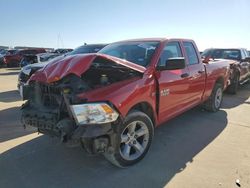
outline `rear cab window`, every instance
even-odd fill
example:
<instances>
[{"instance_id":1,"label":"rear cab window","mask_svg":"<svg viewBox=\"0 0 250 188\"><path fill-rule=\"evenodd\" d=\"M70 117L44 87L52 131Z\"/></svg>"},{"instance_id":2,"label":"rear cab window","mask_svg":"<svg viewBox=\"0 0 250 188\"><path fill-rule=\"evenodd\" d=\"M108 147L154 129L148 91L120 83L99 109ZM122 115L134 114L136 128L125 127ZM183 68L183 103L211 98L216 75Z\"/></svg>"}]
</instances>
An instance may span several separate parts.
<instances>
[{"instance_id":1,"label":"rear cab window","mask_svg":"<svg viewBox=\"0 0 250 188\"><path fill-rule=\"evenodd\" d=\"M199 64L199 59L195 48L192 42L183 42L184 47L186 52L187 58L189 65L192 65Z\"/></svg>"}]
</instances>

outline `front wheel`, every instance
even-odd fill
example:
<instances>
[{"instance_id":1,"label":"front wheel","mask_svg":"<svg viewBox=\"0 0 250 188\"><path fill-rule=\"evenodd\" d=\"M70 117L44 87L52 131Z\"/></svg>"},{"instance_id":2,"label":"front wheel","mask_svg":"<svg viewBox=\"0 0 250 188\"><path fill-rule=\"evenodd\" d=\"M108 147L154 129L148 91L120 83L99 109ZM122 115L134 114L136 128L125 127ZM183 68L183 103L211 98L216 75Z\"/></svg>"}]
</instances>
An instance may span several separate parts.
<instances>
[{"instance_id":1,"label":"front wheel","mask_svg":"<svg viewBox=\"0 0 250 188\"><path fill-rule=\"evenodd\" d=\"M105 158L115 165L119 167L127 167L132 165L142 160L148 151L152 141L154 130L153 124L151 120L145 113L138 111L131 111L125 119L123 125L119 128L118 133L115 140L116 144L114 151L110 153L108 151L104 154Z\"/></svg>"},{"instance_id":2,"label":"front wheel","mask_svg":"<svg viewBox=\"0 0 250 188\"><path fill-rule=\"evenodd\" d=\"M218 111L220 109L223 97L223 89L222 84L216 83L214 87L210 97L209 98L204 104L204 108L209 111L214 112Z\"/></svg>"}]
</instances>

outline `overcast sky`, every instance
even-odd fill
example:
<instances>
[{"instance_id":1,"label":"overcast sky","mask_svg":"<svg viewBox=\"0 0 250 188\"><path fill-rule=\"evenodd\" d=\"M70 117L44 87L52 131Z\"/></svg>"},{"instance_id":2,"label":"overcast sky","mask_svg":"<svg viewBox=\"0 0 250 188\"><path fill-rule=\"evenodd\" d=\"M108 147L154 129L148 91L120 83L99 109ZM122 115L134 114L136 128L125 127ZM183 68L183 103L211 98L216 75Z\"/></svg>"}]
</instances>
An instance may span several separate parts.
<instances>
[{"instance_id":1,"label":"overcast sky","mask_svg":"<svg viewBox=\"0 0 250 188\"><path fill-rule=\"evenodd\" d=\"M14 46L18 45L44 47L69 47L74 48L85 43L107 43L126 39L148 37L161 37L190 38L195 40L200 50L210 47L242 47L250 49L250 0L149 0L39 0L0 0L1 14L0 39L0 45Z\"/></svg>"}]
</instances>

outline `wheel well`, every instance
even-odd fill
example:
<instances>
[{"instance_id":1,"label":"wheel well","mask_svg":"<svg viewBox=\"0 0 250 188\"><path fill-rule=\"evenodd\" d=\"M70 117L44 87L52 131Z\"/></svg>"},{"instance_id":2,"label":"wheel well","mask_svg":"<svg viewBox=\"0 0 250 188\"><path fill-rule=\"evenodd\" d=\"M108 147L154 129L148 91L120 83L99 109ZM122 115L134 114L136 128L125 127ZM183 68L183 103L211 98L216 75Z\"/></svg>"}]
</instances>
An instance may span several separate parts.
<instances>
[{"instance_id":1,"label":"wheel well","mask_svg":"<svg viewBox=\"0 0 250 188\"><path fill-rule=\"evenodd\" d=\"M222 85L224 89L224 78L223 77L219 77L216 81L216 83L218 83Z\"/></svg>"},{"instance_id":2,"label":"wheel well","mask_svg":"<svg viewBox=\"0 0 250 188\"><path fill-rule=\"evenodd\" d=\"M128 113L129 113L134 110L137 110L142 112L148 115L151 120L153 123L153 125L155 125L155 121L154 112L152 107L149 103L145 102L140 102L142 103L139 103L135 105L130 109Z\"/></svg>"}]
</instances>

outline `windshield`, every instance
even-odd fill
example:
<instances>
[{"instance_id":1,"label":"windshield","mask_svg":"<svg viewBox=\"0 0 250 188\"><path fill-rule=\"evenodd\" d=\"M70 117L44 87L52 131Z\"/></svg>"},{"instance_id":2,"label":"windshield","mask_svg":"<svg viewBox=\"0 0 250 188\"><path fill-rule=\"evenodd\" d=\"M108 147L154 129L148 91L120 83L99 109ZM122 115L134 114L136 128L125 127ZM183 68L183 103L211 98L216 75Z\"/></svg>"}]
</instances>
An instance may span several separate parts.
<instances>
[{"instance_id":1,"label":"windshield","mask_svg":"<svg viewBox=\"0 0 250 188\"><path fill-rule=\"evenodd\" d=\"M81 46L75 49L66 55L73 55L80 54L91 53L95 53L99 51L99 50L103 48L103 46L91 46L85 45L87 46Z\"/></svg>"},{"instance_id":2,"label":"windshield","mask_svg":"<svg viewBox=\"0 0 250 188\"><path fill-rule=\"evenodd\" d=\"M109 55L123 59L145 67L149 64L157 46L158 46L159 42L128 42L124 43L115 43L107 46L98 52L100 53Z\"/></svg>"},{"instance_id":3,"label":"windshield","mask_svg":"<svg viewBox=\"0 0 250 188\"><path fill-rule=\"evenodd\" d=\"M60 55L56 54L50 54L52 55L48 55L40 56L40 62L44 62L52 59Z\"/></svg>"},{"instance_id":4,"label":"windshield","mask_svg":"<svg viewBox=\"0 0 250 188\"><path fill-rule=\"evenodd\" d=\"M228 59L237 60L241 60L241 57L240 50L234 49L210 49L212 50L207 50L201 55L205 57L210 57L214 59Z\"/></svg>"}]
</instances>

